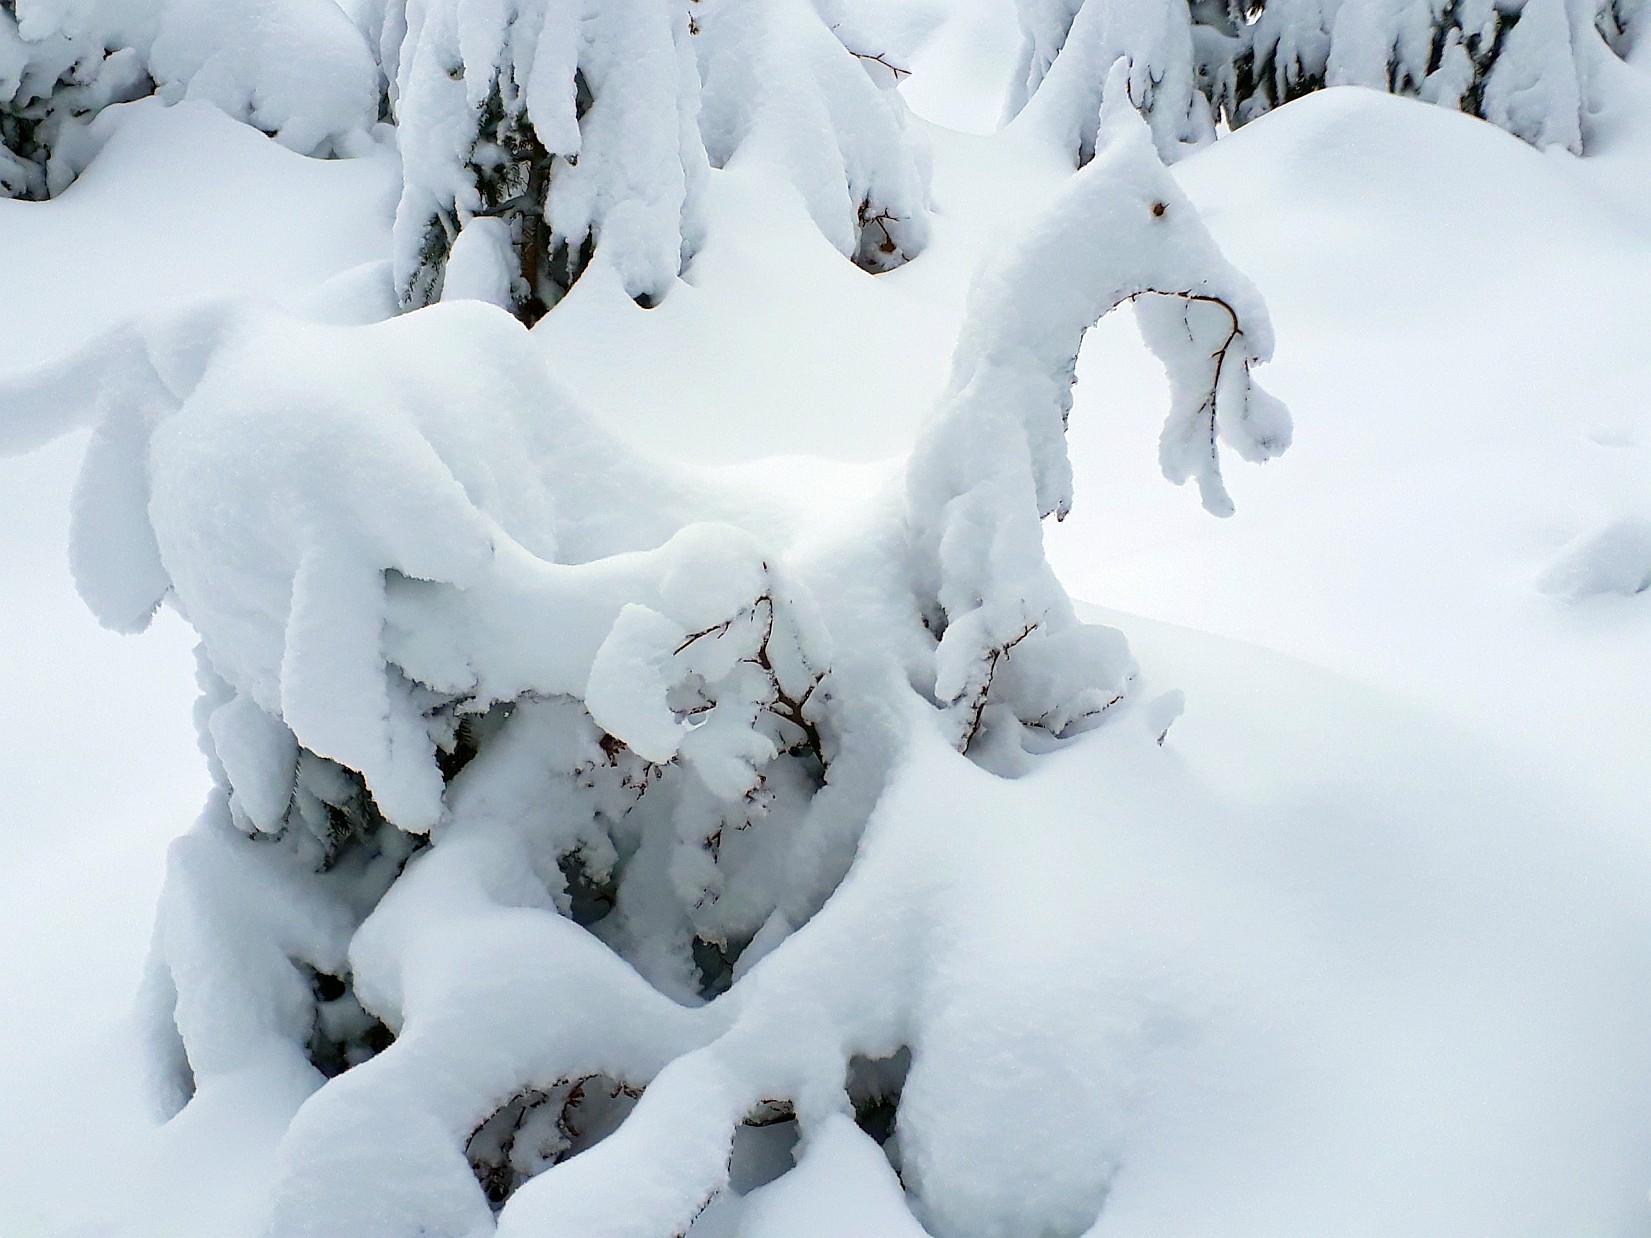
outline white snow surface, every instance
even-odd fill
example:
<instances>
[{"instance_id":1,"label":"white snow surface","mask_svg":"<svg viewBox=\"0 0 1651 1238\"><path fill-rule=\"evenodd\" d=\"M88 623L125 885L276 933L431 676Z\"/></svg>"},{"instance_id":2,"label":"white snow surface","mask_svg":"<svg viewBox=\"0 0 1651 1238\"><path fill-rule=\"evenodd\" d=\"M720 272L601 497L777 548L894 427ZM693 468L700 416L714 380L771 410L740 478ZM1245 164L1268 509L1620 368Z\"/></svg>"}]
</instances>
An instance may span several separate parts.
<instances>
[{"instance_id":1,"label":"white snow surface","mask_svg":"<svg viewBox=\"0 0 1651 1238\"><path fill-rule=\"evenodd\" d=\"M165 846L197 814L206 771L190 731L188 635L166 608L143 639L121 643L95 627L67 577L68 495L81 438L4 461L7 672L18 687L0 779L10 792L0 855L0 1039L0 1233L232 1238L261 1232L374 1233L382 1212L301 1228L306 1191L341 1208L362 1162L318 1152L384 1130L423 1150L422 1127L532 1053L655 1081L622 1132L518 1192L499 1232L611 1233L720 1170L726 1129L762 1087L806 1084L837 1051L923 1044L903 1092L900 1180L832 1096L803 1091L797 1168L703 1212L694 1238L962 1234L1074 1234L1627 1235L1651 1232L1651 838L1650 420L1642 300L1651 278L1651 86L1635 66L1607 66L1593 154L1539 153L1481 121L1352 88L1293 102L1178 163L1169 221L1194 206L1240 275L1224 291L1243 317L1271 311L1278 356L1264 375L1296 413L1296 445L1281 461L1226 477L1237 514L1217 521L1160 478L1164 370L1121 314L1084 342L1067 432L970 444L1043 443L1036 510L1072 510L1042 527L1060 583L1130 641L1085 652L1105 675L1140 667L1140 721L1103 726L1003 780L960 758L938 730L900 760L848 879L814 919L717 1003L686 1009L629 973L498 857L516 806L480 796L351 949L376 1011L454 1011L299 1107L316 1082L279 1050L195 1066L216 1083L168 1127L145 1128L123 1013L137 984ZM873 524L934 406L954 409L970 378L950 360L977 267L1001 271L1027 223L1073 189L1065 142L1028 126L979 137L1011 70L985 37L1003 18L983 4L944 20L913 7L912 98L935 154L932 235L917 259L875 278L842 260L789 179L759 162L710 171L697 258L657 310L637 309L621 280L590 276L529 336L484 306L452 304L380 327L391 306L391 161L307 162L201 105L119 107L87 174L52 204L0 203L0 267L28 293L1 308L0 365L22 372L91 341L164 388L205 344L242 341L287 351L286 384L258 394L290 430L265 446L329 483L283 493L170 413L156 472L83 491L77 526L131 506L122 486L175 480L158 546L74 544L86 599L114 626L140 627L171 577L202 632L263 631L281 615L283 645L225 644L207 729L237 793L224 818L268 819L290 758L271 712L367 775L393 817L427 829L433 791L397 753L395 683L363 682L353 727L322 699L337 676L362 677L336 603L408 617L448 603L360 579L352 555L403 563L407 577L467 583L474 624L514 602L486 550L500 530L570 574L614 550L600 522L566 529L559 512L669 476L680 490L647 555L598 592L590 638L499 643L485 665L406 626L398 665L482 684L497 699L560 674L644 757L684 751L707 785L737 797L756 754L676 726L659 651L725 615L762 584L755 542L840 541ZM435 466L428 457L347 453L327 414L377 415L408 371L432 375L422 427L466 499L427 510L416 486L372 487ZM474 1043L464 1015L513 990L524 1005L601 992L610 1007L556 1041L502 1043L444 1082L440 1042ZM588 417L591 430L647 452L634 474L573 461L544 498L515 439ZM180 538L220 539L311 548L283 580L179 581ZM453 1234L488 1233L487 1209L441 1213L471 1188L464 1165L418 1156L399 1167L400 1206ZM554 407L441 430L444 403L517 389L542 363L560 388ZM189 914L280 920L279 892L225 883ZM288 950L336 967L351 926L315 904ZM1024 556L970 550L968 519L949 538L958 593ZM706 530L733 478L770 493L743 535ZM458 338L490 342L494 373L441 372ZM23 407L0 408L0 440L25 446L52 431ZM962 50L1003 74L922 77L927 61ZM456 296L490 299L485 236ZM659 1171L619 1201L600 1182L638 1163ZM418 930L429 908L469 917L451 941ZM1091 306L1029 306L1078 329L1128 281ZM199 832L177 854L229 882ZM104 459L130 459L119 423L103 426ZM373 357L347 389L324 389L332 370ZM268 509L205 509L234 493L258 493ZM243 1012L209 1008L204 1044ZM841 624L857 604L849 589L824 603ZM326 602L309 641L303 590Z\"/></svg>"}]
</instances>

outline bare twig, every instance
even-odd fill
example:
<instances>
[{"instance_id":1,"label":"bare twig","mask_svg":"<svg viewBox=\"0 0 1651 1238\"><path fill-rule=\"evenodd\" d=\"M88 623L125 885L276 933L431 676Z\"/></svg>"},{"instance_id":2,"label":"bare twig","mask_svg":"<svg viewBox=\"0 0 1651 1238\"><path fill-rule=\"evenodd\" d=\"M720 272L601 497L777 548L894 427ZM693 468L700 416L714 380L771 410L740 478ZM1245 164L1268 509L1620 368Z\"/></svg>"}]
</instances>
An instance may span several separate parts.
<instances>
[{"instance_id":1,"label":"bare twig","mask_svg":"<svg viewBox=\"0 0 1651 1238\"><path fill-rule=\"evenodd\" d=\"M887 59L886 54L876 54L850 51L852 55L861 60L879 64L889 71L896 81L911 75L911 70L898 65Z\"/></svg>"},{"instance_id":2,"label":"bare twig","mask_svg":"<svg viewBox=\"0 0 1651 1238\"><path fill-rule=\"evenodd\" d=\"M742 1120L744 1125L754 1127L764 1127L779 1124L796 1118L794 1105L790 1100L765 1097L758 1102L758 1106Z\"/></svg>"},{"instance_id":3,"label":"bare twig","mask_svg":"<svg viewBox=\"0 0 1651 1238\"><path fill-rule=\"evenodd\" d=\"M1178 298L1184 302L1217 305L1229 316L1230 328L1225 338L1210 355L1214 368L1208 390L1197 411L1207 420L1209 452L1212 462L1218 462L1217 398L1226 361L1232 346L1243 334L1237 313L1229 302L1218 296L1195 293L1189 290L1170 291L1148 288L1139 291L1124 299L1132 302L1144 295L1154 295ZM1183 319L1190 341L1193 337L1190 324ZM1158 209L1155 203L1154 214L1162 214Z\"/></svg>"},{"instance_id":4,"label":"bare twig","mask_svg":"<svg viewBox=\"0 0 1651 1238\"><path fill-rule=\"evenodd\" d=\"M1008 641L993 648L988 656L985 676L971 703L971 713L970 720L959 743L959 752L966 753L979 733L997 670L1000 661L1009 657L1012 650L1031 635L1040 625L1034 622L1025 626L1020 633Z\"/></svg>"}]
</instances>

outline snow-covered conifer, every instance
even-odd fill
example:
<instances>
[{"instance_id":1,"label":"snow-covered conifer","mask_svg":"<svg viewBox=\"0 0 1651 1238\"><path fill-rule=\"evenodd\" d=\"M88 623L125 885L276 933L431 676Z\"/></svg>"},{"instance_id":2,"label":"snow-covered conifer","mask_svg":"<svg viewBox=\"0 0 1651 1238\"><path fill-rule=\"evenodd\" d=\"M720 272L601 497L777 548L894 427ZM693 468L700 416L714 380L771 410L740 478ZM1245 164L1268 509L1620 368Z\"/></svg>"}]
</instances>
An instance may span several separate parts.
<instances>
[{"instance_id":1,"label":"snow-covered conifer","mask_svg":"<svg viewBox=\"0 0 1651 1238\"><path fill-rule=\"evenodd\" d=\"M153 87L141 57L130 48L109 48L102 37L81 26L62 22L49 8L23 0L21 10L13 0L0 0L0 197L40 199L61 190L83 166L87 145L86 124L104 105L148 94Z\"/></svg>"},{"instance_id":2,"label":"snow-covered conifer","mask_svg":"<svg viewBox=\"0 0 1651 1238\"><path fill-rule=\"evenodd\" d=\"M1202 40L1195 40L1191 14L1185 0L1016 0L1023 33L1021 61L1007 101L1009 117L1021 115L1073 151L1081 164L1093 155L1099 116L1113 66L1122 58L1127 70L1115 84L1149 122L1160 156L1172 160L1185 144L1200 144L1215 137L1210 103L1199 89Z\"/></svg>"},{"instance_id":3,"label":"snow-covered conifer","mask_svg":"<svg viewBox=\"0 0 1651 1238\"><path fill-rule=\"evenodd\" d=\"M87 128L104 107L155 92L164 100L203 99L299 152L324 156L349 152L364 142L376 119L376 68L369 48L333 0L0 0L0 195L40 199L60 191L83 168L95 147Z\"/></svg>"},{"instance_id":4,"label":"snow-covered conifer","mask_svg":"<svg viewBox=\"0 0 1651 1238\"><path fill-rule=\"evenodd\" d=\"M1632 0L1452 0L1265 0L1250 7L1162 0L1145 5L1109 0L1020 0L1023 71L1009 95L1009 113L1043 110L1074 135L1081 158L1105 71L1115 54L1129 58L1129 97L1152 122L1161 153L1171 157L1179 143L1207 138L1210 115L1239 126L1300 95L1332 85L1356 85L1417 98L1482 117L1537 146L1582 151L1591 80L1598 56L1627 51L1644 9Z\"/></svg>"},{"instance_id":5,"label":"snow-covered conifer","mask_svg":"<svg viewBox=\"0 0 1651 1238\"><path fill-rule=\"evenodd\" d=\"M513 1L484 11L452 0L381 0L362 9L360 20L376 31L403 154L405 187L397 223L396 271L404 304L412 308L455 294L493 300L531 324L559 299L593 260L611 266L627 293L646 306L657 303L698 244L697 196L709 165L724 166L737 154L764 163L796 186L817 225L841 252L874 272L898 265L920 250L927 236L927 175L895 86L903 70L863 33L850 14L803 0L708 0L688 6L668 0Z\"/></svg>"},{"instance_id":6,"label":"snow-covered conifer","mask_svg":"<svg viewBox=\"0 0 1651 1238\"><path fill-rule=\"evenodd\" d=\"M503 227L483 224L485 235L463 246L482 270L509 268L507 307L531 323L559 299L594 259L611 266L628 294L645 304L657 303L695 245L694 194L707 162L697 131L698 87L686 9L671 0L518 0L482 6L450 0L397 0L365 9L365 19L376 24L403 159L404 187L396 224L395 273L403 303L414 308L440 299L448 258L473 220L502 220Z\"/></svg>"},{"instance_id":7,"label":"snow-covered conifer","mask_svg":"<svg viewBox=\"0 0 1651 1238\"><path fill-rule=\"evenodd\" d=\"M962 968L948 954L981 895L932 796L951 786L990 800L999 780L1102 721L1160 736L1167 712L1140 701L1123 637L1080 622L1042 555L1040 521L1073 501L1063 436L1078 345L1090 324L1127 301L1172 378L1162 468L1226 512L1217 446L1260 460L1287 445L1288 416L1250 380L1272 341L1258 294L1218 253L1124 96L1124 64L1111 76L1092 163L977 280L946 393L905 468L851 526L826 528L733 477L654 465L603 433L554 379L521 325L492 306L457 302L350 328L212 305L163 327L123 330L83 357L0 391L21 440L101 412L77 494L72 552L80 590L105 624L130 631L169 599L200 634L200 733L216 786L196 827L173 848L146 994L158 1065L170 1107L255 1093L291 1105L270 1232L373 1237L683 1233L718 1193L787 1171L794 1142L843 1144L857 1185L945 1238L1013 1232L1079 1232L1107 1194L1107 1098L1065 1085L1072 1055L1106 1035L1088 1023L1024 1045L1011 1088L975 1049L979 1008L1019 975L1024 959L974 951Z\"/></svg>"},{"instance_id":8,"label":"snow-covered conifer","mask_svg":"<svg viewBox=\"0 0 1651 1238\"><path fill-rule=\"evenodd\" d=\"M837 249L868 270L882 271L899 265L919 253L928 236L927 162L908 131L905 105L896 88L906 72L893 52L855 10L835 0L714 0L699 6L694 27L704 85L700 124L714 165L723 166L738 155L776 169L797 188L816 224Z\"/></svg>"},{"instance_id":9,"label":"snow-covered conifer","mask_svg":"<svg viewBox=\"0 0 1651 1238\"><path fill-rule=\"evenodd\" d=\"M1574 0L1527 0L1517 7L1476 0L1471 3L1417 7L1387 1L1379 3L1344 3L1336 15L1325 78L1330 85L1360 85L1407 95L1481 116L1538 147L1558 146L1581 154L1583 103L1591 56L1605 49L1593 22L1593 7Z\"/></svg>"}]
</instances>

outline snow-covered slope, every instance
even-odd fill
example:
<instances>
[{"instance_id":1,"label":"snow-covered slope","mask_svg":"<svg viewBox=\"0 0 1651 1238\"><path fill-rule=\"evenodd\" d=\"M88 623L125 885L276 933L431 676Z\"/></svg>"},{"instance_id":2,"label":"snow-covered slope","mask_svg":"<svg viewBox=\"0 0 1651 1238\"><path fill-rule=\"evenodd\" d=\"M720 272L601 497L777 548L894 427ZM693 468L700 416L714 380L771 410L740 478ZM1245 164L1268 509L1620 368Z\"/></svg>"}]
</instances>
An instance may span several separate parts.
<instances>
[{"instance_id":1,"label":"snow-covered slope","mask_svg":"<svg viewBox=\"0 0 1651 1238\"><path fill-rule=\"evenodd\" d=\"M1651 183L1651 91L1626 74L1612 141L1587 160L1539 153L1463 117L1397 99L1339 90L1307 98L1187 163L1183 178L1228 252L1263 280L1283 341L1273 375L1301 425L1293 453L1271 470L1235 481L1241 518L1216 525L1149 482L1148 421L1159 383L1123 330L1094 342L1080 366L1080 406L1071 429L1084 504L1050 539L1054 560L1079 595L1279 648L1415 696L1527 741L1568 778L1625 792L1625 811L1651 795L1651 610L1640 595L1651 567L1651 404L1643 304L1651 272L1651 210L1628 187Z\"/></svg>"},{"instance_id":2,"label":"snow-covered slope","mask_svg":"<svg viewBox=\"0 0 1651 1238\"><path fill-rule=\"evenodd\" d=\"M1297 445L1285 460L1232 479L1239 514L1219 523L1155 475L1163 381L1128 324L1112 320L1085 345L1071 430L1077 506L1048 544L1070 590L1151 620L1116 615L1154 686L1184 690L1188 708L1161 751L1102 732L1054 756L1001 797L932 788L970 857L997 848L975 950L1028 960L1006 1007L1092 1003L1111 1009L1101 1073L1079 1081L1116 1120L1080 1135L1119 1164L1096 1234L1625 1235L1651 1231L1651 820L1651 593L1634 591L1651 567L1651 416L1642 291L1651 284L1651 89L1623 68L1591 158L1537 153L1484 123L1353 89L1312 96L1259 120L1175 169L1220 242L1270 300L1281 346L1268 377L1297 413ZM123 644L91 627L60 568L72 443L4 466L7 673L16 688L0 778L8 793L0 856L0 915L16 950L0 954L0 1062L32 1064L0 1076L0 1232L230 1236L250 1231L284 1116L248 1097L234 1145L207 1144L222 1114L142 1139L121 1088L129 1052L106 1036L134 986L164 840L188 823L205 780L188 731L189 664L177 626ZM934 239L912 264L875 278L841 261L788 186L751 168L712 174L708 234L681 287L651 312L598 281L582 282L533 335L553 369L616 431L655 453L717 464L769 458L772 485L845 511L910 443L939 390L974 265L1068 175L1060 157L1021 133L988 138L935 128ZM161 300L233 292L300 306L331 278L330 303L384 296L387 252L391 178L382 162L307 163L201 109L136 106L80 183L51 205L0 204L0 265L30 292L0 305L0 365L24 365ZM916 1233L891 1179L853 1132L824 1129L791 1176L705 1214L694 1233L761 1238ZM915 94L921 113L983 130L984 96L960 81ZM934 44L990 63L990 45L959 23ZM1051 1098L1017 1097L1008 1113L1034 1124Z\"/></svg>"}]
</instances>

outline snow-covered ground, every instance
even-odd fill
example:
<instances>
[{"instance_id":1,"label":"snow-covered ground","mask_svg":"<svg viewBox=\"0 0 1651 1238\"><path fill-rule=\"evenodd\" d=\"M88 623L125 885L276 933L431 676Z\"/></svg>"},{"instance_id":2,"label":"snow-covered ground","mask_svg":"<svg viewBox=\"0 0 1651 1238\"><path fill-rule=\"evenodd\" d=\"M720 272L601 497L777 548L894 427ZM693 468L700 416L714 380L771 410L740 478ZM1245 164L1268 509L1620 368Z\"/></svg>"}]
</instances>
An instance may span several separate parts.
<instances>
[{"instance_id":1,"label":"snow-covered ground","mask_svg":"<svg viewBox=\"0 0 1651 1238\"><path fill-rule=\"evenodd\" d=\"M1538 153L1488 125L1423 105L1349 89L1313 95L1229 136L1175 169L1227 253L1268 297L1281 343L1263 378L1295 411L1296 445L1283 460L1230 478L1239 513L1217 522L1156 475L1164 381L1122 314L1085 344L1070 435L1077 477L1075 513L1046 536L1070 591L1108 607L1155 686L1184 690L1188 710L1151 757L1100 733L1046 761L1021 796L1069 840L1060 872L1031 867L1000 887L1003 938L1093 963L1093 1000L1118 1003L1117 1076L1089 1082L1116 1099L1123 1160L1096 1235L1651 1235L1651 591L1651 358L1644 312L1651 262L1651 76L1621 67L1590 158ZM79 441L0 463L6 673L13 690L0 776L7 793L0 866L0 1234L236 1235L250 1230L283 1116L249 1105L236 1144L204 1146L187 1125L143 1136L119 1023L136 981L166 842L192 819L207 780L192 738L189 639L176 621L132 641L101 633L74 596L64 564L67 495ZM912 440L943 383L968 281L981 255L1067 175L1029 143L990 130L1005 41L983 13L943 28L907 89L932 126L938 215L931 249L891 275L865 276L819 238L790 189L738 164L713 177L711 233L682 286L652 312L589 280L534 332L553 368L612 428L651 452L719 465L768 459L772 485L845 510ZM389 160L305 161L203 107L126 107L99 159L63 198L46 206L0 202L0 367L47 359L158 303L229 292L299 306L337 276L371 296L385 277L394 186ZM696 1232L759 1238L906 1233L840 1183L868 1180L855 1142L817 1139L799 1173L705 1216ZM989 807L959 803L960 837L990 845ZM1070 925L1015 919L1042 899L1070 910Z\"/></svg>"}]
</instances>

